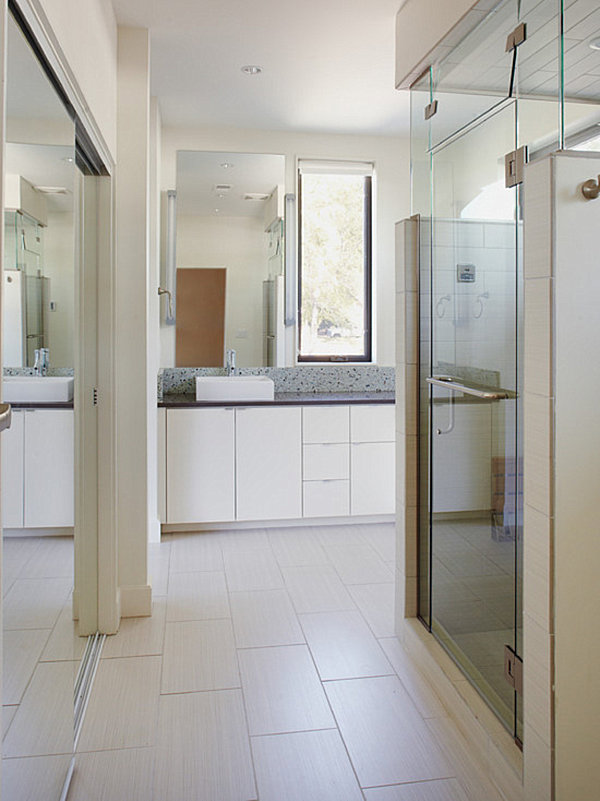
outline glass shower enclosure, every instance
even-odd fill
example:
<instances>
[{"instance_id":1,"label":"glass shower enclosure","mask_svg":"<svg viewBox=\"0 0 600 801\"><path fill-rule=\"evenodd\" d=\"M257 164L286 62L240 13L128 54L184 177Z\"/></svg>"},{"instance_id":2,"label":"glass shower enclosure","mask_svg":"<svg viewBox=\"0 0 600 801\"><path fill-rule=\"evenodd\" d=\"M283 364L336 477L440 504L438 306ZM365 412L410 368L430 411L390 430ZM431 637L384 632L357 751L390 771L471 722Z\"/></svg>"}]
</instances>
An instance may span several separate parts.
<instances>
[{"instance_id":1,"label":"glass shower enclosure","mask_svg":"<svg viewBox=\"0 0 600 801\"><path fill-rule=\"evenodd\" d=\"M523 164L562 148L599 150L600 55L586 40L600 28L600 9L595 1L579 0L564 5L553 0L503 0L481 14L479 24L411 86L411 138L412 212L419 217L419 284L420 326L418 592L418 614L518 741L522 740L522 553L523 535L522 403L523 379L522 336Z\"/></svg>"}]
</instances>

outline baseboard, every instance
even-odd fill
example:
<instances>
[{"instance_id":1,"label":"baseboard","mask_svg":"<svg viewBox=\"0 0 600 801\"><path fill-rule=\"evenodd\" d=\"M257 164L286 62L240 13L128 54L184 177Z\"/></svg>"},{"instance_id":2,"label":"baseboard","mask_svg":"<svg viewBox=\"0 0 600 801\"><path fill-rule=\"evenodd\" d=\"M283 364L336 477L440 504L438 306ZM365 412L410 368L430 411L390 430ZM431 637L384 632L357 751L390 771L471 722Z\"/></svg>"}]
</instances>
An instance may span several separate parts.
<instances>
[{"instance_id":1,"label":"baseboard","mask_svg":"<svg viewBox=\"0 0 600 801\"><path fill-rule=\"evenodd\" d=\"M152 589L150 585L121 586L119 594L120 596L120 607L121 617L141 617L150 616L152 612Z\"/></svg>"},{"instance_id":2,"label":"baseboard","mask_svg":"<svg viewBox=\"0 0 600 801\"><path fill-rule=\"evenodd\" d=\"M74 536L74 528L72 527L29 528L22 527L24 528L3 528L3 537L38 537L61 536Z\"/></svg>"},{"instance_id":3,"label":"baseboard","mask_svg":"<svg viewBox=\"0 0 600 801\"><path fill-rule=\"evenodd\" d=\"M416 618L406 618L399 626L397 633L411 657L439 696L451 718L466 740L473 753L501 794L509 801L524 801L523 774L523 753L509 733L438 642Z\"/></svg>"},{"instance_id":4,"label":"baseboard","mask_svg":"<svg viewBox=\"0 0 600 801\"><path fill-rule=\"evenodd\" d=\"M293 528L323 526L356 525L363 524L391 523L395 522L395 515L381 515L314 518L256 521L241 521L210 523L162 524L161 529L163 534L173 533L198 532L230 530L238 530L280 528Z\"/></svg>"}]
</instances>

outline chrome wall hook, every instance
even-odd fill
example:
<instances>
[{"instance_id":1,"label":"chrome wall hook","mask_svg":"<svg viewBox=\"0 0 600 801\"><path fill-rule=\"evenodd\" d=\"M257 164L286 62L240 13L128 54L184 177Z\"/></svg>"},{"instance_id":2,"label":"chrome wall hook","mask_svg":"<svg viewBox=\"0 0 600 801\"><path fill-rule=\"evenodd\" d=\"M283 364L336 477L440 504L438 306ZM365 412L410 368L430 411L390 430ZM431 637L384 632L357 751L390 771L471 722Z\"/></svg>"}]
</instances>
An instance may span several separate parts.
<instances>
[{"instance_id":1,"label":"chrome wall hook","mask_svg":"<svg viewBox=\"0 0 600 801\"><path fill-rule=\"evenodd\" d=\"M589 200L597 199L600 194L600 174L598 180L592 179L585 181L582 185L581 190L584 197Z\"/></svg>"}]
</instances>

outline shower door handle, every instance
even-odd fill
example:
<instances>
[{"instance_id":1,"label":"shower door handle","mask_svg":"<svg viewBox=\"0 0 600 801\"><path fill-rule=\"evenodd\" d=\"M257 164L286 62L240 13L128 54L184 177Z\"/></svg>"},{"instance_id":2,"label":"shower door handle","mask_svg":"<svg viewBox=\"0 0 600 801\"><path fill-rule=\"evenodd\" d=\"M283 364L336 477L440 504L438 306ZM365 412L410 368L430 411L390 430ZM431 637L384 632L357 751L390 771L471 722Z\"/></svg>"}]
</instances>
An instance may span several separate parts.
<instances>
[{"instance_id":1,"label":"shower door handle","mask_svg":"<svg viewBox=\"0 0 600 801\"><path fill-rule=\"evenodd\" d=\"M426 378L426 382L431 385L441 387L445 389L464 393L485 400L496 400L513 399L517 397L516 392L502 388L481 386L482 385L470 385L462 383L461 379L450 376L434 376Z\"/></svg>"}]
</instances>

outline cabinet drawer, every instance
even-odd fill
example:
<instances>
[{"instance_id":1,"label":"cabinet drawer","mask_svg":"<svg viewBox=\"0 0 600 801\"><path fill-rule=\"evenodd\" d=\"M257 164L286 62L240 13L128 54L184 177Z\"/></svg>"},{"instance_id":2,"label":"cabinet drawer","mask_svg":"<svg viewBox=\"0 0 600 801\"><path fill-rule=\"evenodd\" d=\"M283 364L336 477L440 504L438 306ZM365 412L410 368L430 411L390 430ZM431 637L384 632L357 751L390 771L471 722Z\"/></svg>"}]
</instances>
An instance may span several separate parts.
<instances>
[{"instance_id":1,"label":"cabinet drawer","mask_svg":"<svg viewBox=\"0 0 600 801\"><path fill-rule=\"evenodd\" d=\"M355 443L362 442L395 442L395 404L381 404L379 405L355 405L350 407L351 417L351 442Z\"/></svg>"},{"instance_id":2,"label":"cabinet drawer","mask_svg":"<svg viewBox=\"0 0 600 801\"><path fill-rule=\"evenodd\" d=\"M349 447L348 443L342 444L328 443L330 444L314 444L304 445L303 480L349 479Z\"/></svg>"},{"instance_id":3,"label":"cabinet drawer","mask_svg":"<svg viewBox=\"0 0 600 801\"><path fill-rule=\"evenodd\" d=\"M349 515L350 506L349 489L349 481L339 480L325 480L323 481L305 481L303 485L304 517L318 517L345 516Z\"/></svg>"},{"instance_id":4,"label":"cabinet drawer","mask_svg":"<svg viewBox=\"0 0 600 801\"><path fill-rule=\"evenodd\" d=\"M349 406L312 406L303 408L303 443L343 443L349 441Z\"/></svg>"}]
</instances>

